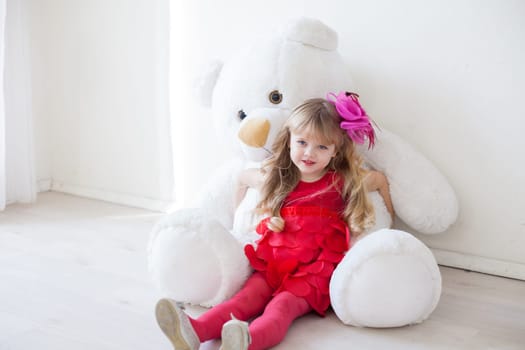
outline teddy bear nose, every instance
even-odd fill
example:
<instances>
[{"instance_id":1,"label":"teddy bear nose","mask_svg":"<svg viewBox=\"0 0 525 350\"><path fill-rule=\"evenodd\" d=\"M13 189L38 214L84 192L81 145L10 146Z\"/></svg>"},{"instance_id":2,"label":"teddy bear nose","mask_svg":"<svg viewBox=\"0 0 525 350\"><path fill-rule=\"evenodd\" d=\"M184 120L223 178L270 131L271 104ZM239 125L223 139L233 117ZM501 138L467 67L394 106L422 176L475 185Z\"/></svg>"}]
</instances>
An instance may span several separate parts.
<instances>
[{"instance_id":1,"label":"teddy bear nose","mask_svg":"<svg viewBox=\"0 0 525 350\"><path fill-rule=\"evenodd\" d=\"M239 131L238 136L242 142L249 146L258 148L263 147L266 143L269 134L270 128L270 123L267 119L263 118L255 118L244 121L242 124Z\"/></svg>"}]
</instances>

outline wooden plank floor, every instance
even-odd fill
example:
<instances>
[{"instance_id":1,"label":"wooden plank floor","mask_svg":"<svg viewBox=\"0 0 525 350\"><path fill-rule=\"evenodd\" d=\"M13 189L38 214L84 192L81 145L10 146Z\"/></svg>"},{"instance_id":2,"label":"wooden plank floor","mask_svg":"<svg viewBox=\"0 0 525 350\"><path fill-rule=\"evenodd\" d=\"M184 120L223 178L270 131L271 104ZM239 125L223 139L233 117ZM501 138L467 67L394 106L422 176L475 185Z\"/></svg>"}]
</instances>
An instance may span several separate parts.
<instances>
[{"instance_id":1,"label":"wooden plank floor","mask_svg":"<svg viewBox=\"0 0 525 350\"><path fill-rule=\"evenodd\" d=\"M63 350L97 350L172 349L156 325L153 313L154 305L159 296L147 274L146 251L149 231L161 214L50 192L39 195L38 203L31 205L12 205L0 214L0 350L44 349ZM366 329L343 326L332 313L325 319L312 315L298 320L293 326L284 342L274 349L281 350L308 349L525 349L525 282L443 267L443 293L438 307L428 320L419 325L392 329ZM202 344L201 349L215 350L220 346L219 340Z\"/></svg>"}]
</instances>

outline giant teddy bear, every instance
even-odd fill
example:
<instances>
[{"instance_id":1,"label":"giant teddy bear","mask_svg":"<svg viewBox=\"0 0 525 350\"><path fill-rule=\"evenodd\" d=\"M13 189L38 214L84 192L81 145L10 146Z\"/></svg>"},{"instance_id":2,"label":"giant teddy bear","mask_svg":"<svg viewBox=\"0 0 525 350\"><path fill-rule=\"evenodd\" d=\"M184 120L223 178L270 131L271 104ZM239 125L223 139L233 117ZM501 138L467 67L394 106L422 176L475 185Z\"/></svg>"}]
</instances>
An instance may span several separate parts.
<instances>
[{"instance_id":1,"label":"giant teddy bear","mask_svg":"<svg viewBox=\"0 0 525 350\"><path fill-rule=\"evenodd\" d=\"M283 30L251 44L223 64L212 64L200 82L199 89L203 102L210 106L215 127L222 140L231 144L231 160L209 178L209 182L196 199L193 208L178 210L165 216L152 231L149 248L149 266L153 279L163 294L181 302L211 306L223 301L238 290L251 271L241 246L255 240L253 211L257 200L257 191L249 190L238 208L234 208L234 192L237 175L243 168L255 166L268 155L274 136L293 108L308 98L325 97L328 92L355 91L347 65L337 51L338 34L317 19L299 18L288 23ZM333 274L330 286L331 306L343 323L356 326L385 327L401 326L420 322L427 318L437 305L441 291L441 277L435 260L429 249L411 234L389 228L391 221L380 196L372 192L377 220L375 227L353 245ZM456 219L458 208L456 197L448 182L431 163L395 134L380 127L375 148L359 147L368 167L384 172L389 181L392 198L397 216L410 227L422 233L438 233L447 229Z\"/></svg>"}]
</instances>

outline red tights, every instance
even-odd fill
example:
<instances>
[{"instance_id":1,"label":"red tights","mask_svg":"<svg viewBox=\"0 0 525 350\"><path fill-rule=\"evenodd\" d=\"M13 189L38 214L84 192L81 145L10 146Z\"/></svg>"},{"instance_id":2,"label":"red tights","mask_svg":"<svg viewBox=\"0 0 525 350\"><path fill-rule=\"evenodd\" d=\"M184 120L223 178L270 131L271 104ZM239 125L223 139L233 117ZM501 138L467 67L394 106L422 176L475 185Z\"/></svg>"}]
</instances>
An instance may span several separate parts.
<instances>
[{"instance_id":1,"label":"red tights","mask_svg":"<svg viewBox=\"0 0 525 350\"><path fill-rule=\"evenodd\" d=\"M255 350L266 349L279 343L283 340L292 321L312 310L308 303L303 299L285 291L272 297L273 291L261 273L255 272L247 281L241 290L230 299L212 308L197 319L189 319L201 342L220 337L223 324L230 320L232 314L239 320L247 321L254 317L259 316L249 325L249 330L252 340L249 350Z\"/></svg>"}]
</instances>

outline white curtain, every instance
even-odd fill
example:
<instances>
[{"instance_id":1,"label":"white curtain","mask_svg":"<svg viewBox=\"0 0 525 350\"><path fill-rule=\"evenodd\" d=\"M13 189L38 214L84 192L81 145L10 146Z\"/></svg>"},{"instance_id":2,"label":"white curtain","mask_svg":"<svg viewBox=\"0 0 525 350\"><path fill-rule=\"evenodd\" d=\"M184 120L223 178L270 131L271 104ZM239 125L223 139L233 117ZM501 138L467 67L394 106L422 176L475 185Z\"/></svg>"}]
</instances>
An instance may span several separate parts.
<instances>
[{"instance_id":1,"label":"white curtain","mask_svg":"<svg viewBox=\"0 0 525 350\"><path fill-rule=\"evenodd\" d=\"M36 187L33 142L31 90L31 72L29 44L29 12L27 0L0 0L0 133L0 210L4 209L7 204L15 202L33 202L36 197Z\"/></svg>"}]
</instances>

